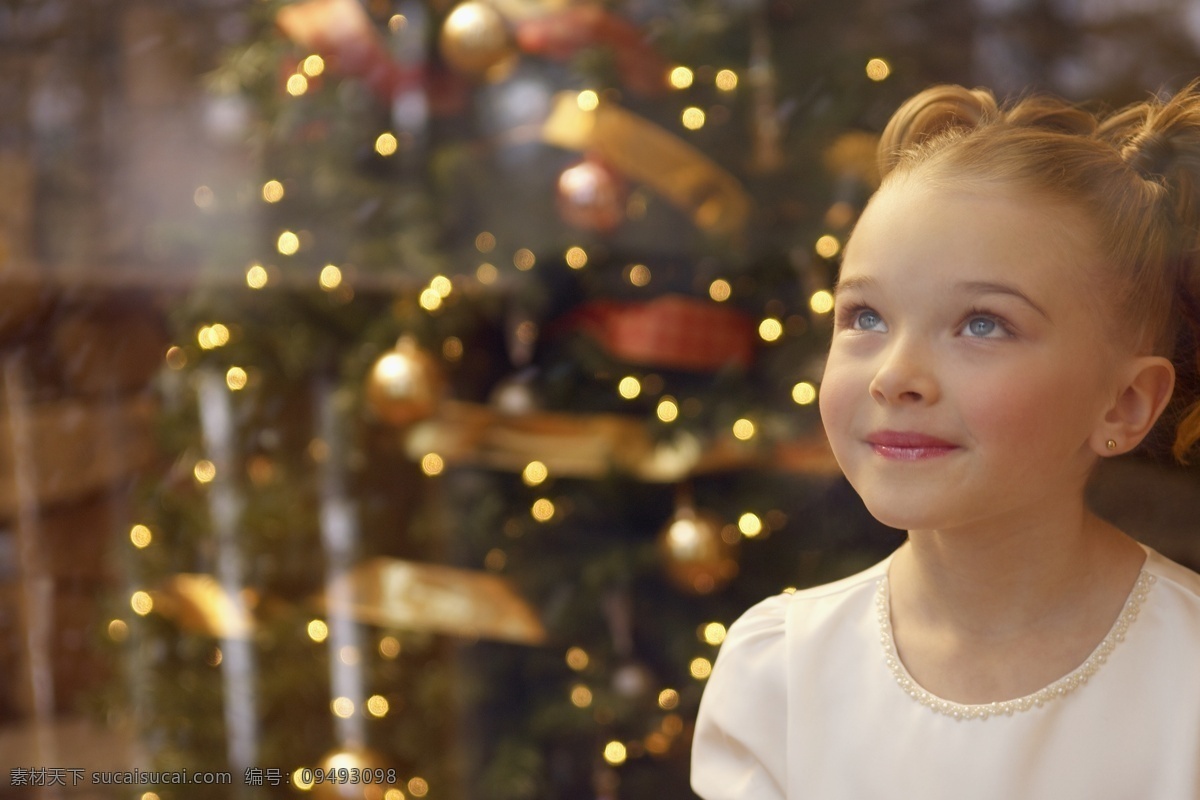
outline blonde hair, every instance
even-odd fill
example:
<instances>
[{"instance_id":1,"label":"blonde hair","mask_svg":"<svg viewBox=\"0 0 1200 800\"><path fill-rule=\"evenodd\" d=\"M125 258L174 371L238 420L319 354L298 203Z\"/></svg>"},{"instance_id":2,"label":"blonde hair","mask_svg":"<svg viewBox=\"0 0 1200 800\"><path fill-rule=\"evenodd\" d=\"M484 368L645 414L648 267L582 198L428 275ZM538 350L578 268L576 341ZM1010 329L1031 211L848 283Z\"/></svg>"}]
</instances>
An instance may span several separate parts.
<instances>
[{"instance_id":1,"label":"blonde hair","mask_svg":"<svg viewBox=\"0 0 1200 800\"><path fill-rule=\"evenodd\" d=\"M1187 464L1186 454L1200 438L1200 213L1200 79L1168 99L1152 98L1100 116L1057 98L1033 94L1001 107L990 90L952 85L931 86L903 103L887 124L879 142L878 155L883 187L900 176L915 174L941 182L1003 185L1030 191L1082 212L1092 226L1087 233L1105 262L1095 287L1137 350L1171 358L1179 375L1174 402L1183 406L1176 416L1172 454L1178 463Z\"/></svg>"}]
</instances>

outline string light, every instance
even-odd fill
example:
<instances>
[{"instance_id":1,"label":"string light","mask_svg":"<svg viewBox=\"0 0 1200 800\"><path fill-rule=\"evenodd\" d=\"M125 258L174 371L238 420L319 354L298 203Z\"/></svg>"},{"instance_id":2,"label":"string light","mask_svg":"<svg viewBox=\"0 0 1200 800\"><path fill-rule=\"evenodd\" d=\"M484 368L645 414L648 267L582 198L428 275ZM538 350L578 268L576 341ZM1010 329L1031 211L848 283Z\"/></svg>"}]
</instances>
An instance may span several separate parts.
<instances>
[{"instance_id":1,"label":"string light","mask_svg":"<svg viewBox=\"0 0 1200 800\"><path fill-rule=\"evenodd\" d=\"M206 662L210 666L215 667L219 666L223 659L223 653L219 647L214 647L207 657Z\"/></svg>"},{"instance_id":2,"label":"string light","mask_svg":"<svg viewBox=\"0 0 1200 800\"><path fill-rule=\"evenodd\" d=\"M794 385L792 392L792 397L795 402L800 405L808 405L814 402L817 397L817 391L815 386L811 382L803 381Z\"/></svg>"},{"instance_id":3,"label":"string light","mask_svg":"<svg viewBox=\"0 0 1200 800\"><path fill-rule=\"evenodd\" d=\"M408 22L407 18L401 14L395 14L389 19L388 24L389 30L394 33L403 29L407 26Z\"/></svg>"},{"instance_id":4,"label":"string light","mask_svg":"<svg viewBox=\"0 0 1200 800\"><path fill-rule=\"evenodd\" d=\"M767 342L775 342L783 335L783 325L780 320L773 318L766 318L760 324L758 330L760 338Z\"/></svg>"},{"instance_id":5,"label":"string light","mask_svg":"<svg viewBox=\"0 0 1200 800\"><path fill-rule=\"evenodd\" d=\"M327 624L323 621L318 619L314 619L309 622L306 629L307 634L312 641L319 643L324 642L327 638L329 633Z\"/></svg>"},{"instance_id":6,"label":"string light","mask_svg":"<svg viewBox=\"0 0 1200 800\"><path fill-rule=\"evenodd\" d=\"M115 642L120 642L126 640L128 636L128 625L123 620L115 619L110 621L107 627L107 631L109 638Z\"/></svg>"},{"instance_id":7,"label":"string light","mask_svg":"<svg viewBox=\"0 0 1200 800\"><path fill-rule=\"evenodd\" d=\"M283 185L280 181L272 179L263 184L261 193L264 200L269 203L277 203L285 196L285 190Z\"/></svg>"},{"instance_id":8,"label":"string light","mask_svg":"<svg viewBox=\"0 0 1200 800\"><path fill-rule=\"evenodd\" d=\"M689 130L697 130L703 127L706 121L706 116L704 111L697 107L688 107L681 113L681 121L683 126Z\"/></svg>"},{"instance_id":9,"label":"string light","mask_svg":"<svg viewBox=\"0 0 1200 800\"><path fill-rule=\"evenodd\" d=\"M231 391L239 391L247 386L248 380L248 374L244 369L238 366L232 366L227 370L226 377L226 384Z\"/></svg>"},{"instance_id":10,"label":"string light","mask_svg":"<svg viewBox=\"0 0 1200 800\"><path fill-rule=\"evenodd\" d=\"M437 292L442 298L446 298L451 294L453 286L449 278L442 275L436 275L430 282L430 288Z\"/></svg>"},{"instance_id":11,"label":"string light","mask_svg":"<svg viewBox=\"0 0 1200 800\"><path fill-rule=\"evenodd\" d=\"M354 703L348 697L338 697L331 702L331 710L337 717L345 719L351 717L354 712Z\"/></svg>"},{"instance_id":12,"label":"string light","mask_svg":"<svg viewBox=\"0 0 1200 800\"><path fill-rule=\"evenodd\" d=\"M745 512L739 518L738 527L742 534L748 538L754 538L761 534L764 528L761 519L755 514L751 512Z\"/></svg>"},{"instance_id":13,"label":"string light","mask_svg":"<svg viewBox=\"0 0 1200 800\"><path fill-rule=\"evenodd\" d=\"M718 71L715 77L715 84L718 89L722 91L732 91L737 88L738 82L738 77L736 73L728 69L723 69Z\"/></svg>"},{"instance_id":14,"label":"string light","mask_svg":"<svg viewBox=\"0 0 1200 800\"><path fill-rule=\"evenodd\" d=\"M841 245L838 239L832 235L827 234L820 236L814 246L815 252L823 258L833 258L841 250Z\"/></svg>"},{"instance_id":15,"label":"string light","mask_svg":"<svg viewBox=\"0 0 1200 800\"><path fill-rule=\"evenodd\" d=\"M395 636L385 636L380 640L379 647L379 652L385 659L392 660L396 658L401 652L401 643Z\"/></svg>"},{"instance_id":16,"label":"string light","mask_svg":"<svg viewBox=\"0 0 1200 800\"><path fill-rule=\"evenodd\" d=\"M871 58L866 65L866 73L869 79L877 82L885 80L891 73L891 67L889 63L881 58Z\"/></svg>"},{"instance_id":17,"label":"string light","mask_svg":"<svg viewBox=\"0 0 1200 800\"><path fill-rule=\"evenodd\" d=\"M476 249L481 253L487 253L493 251L496 245L496 238L491 232L483 231L476 236L475 243Z\"/></svg>"},{"instance_id":18,"label":"string light","mask_svg":"<svg viewBox=\"0 0 1200 800\"><path fill-rule=\"evenodd\" d=\"M197 337L198 344L205 350L214 349L223 346L228 343L230 336L228 328L222 324L216 323L217 324L203 326L198 332Z\"/></svg>"},{"instance_id":19,"label":"string light","mask_svg":"<svg viewBox=\"0 0 1200 800\"><path fill-rule=\"evenodd\" d=\"M174 370L179 370L184 368L187 363L187 357L185 351L181 348L177 346L171 346L167 351L165 358L168 367Z\"/></svg>"},{"instance_id":20,"label":"string light","mask_svg":"<svg viewBox=\"0 0 1200 800\"><path fill-rule=\"evenodd\" d=\"M701 640L710 645L720 645L725 639L727 632L727 627L718 622L710 622L703 626L700 635Z\"/></svg>"},{"instance_id":21,"label":"string light","mask_svg":"<svg viewBox=\"0 0 1200 800\"><path fill-rule=\"evenodd\" d=\"M338 656L340 662L348 666L354 666L358 664L360 660L360 654L357 647L352 645L345 645L339 649Z\"/></svg>"},{"instance_id":22,"label":"string light","mask_svg":"<svg viewBox=\"0 0 1200 800\"><path fill-rule=\"evenodd\" d=\"M651 279L651 271L645 264L634 264L629 269L628 279L632 285L642 287L647 286Z\"/></svg>"},{"instance_id":23,"label":"string light","mask_svg":"<svg viewBox=\"0 0 1200 800\"><path fill-rule=\"evenodd\" d=\"M664 396L659 402L656 410L657 416L662 422L670 423L676 420L679 414L679 408L674 398L670 396Z\"/></svg>"},{"instance_id":24,"label":"string light","mask_svg":"<svg viewBox=\"0 0 1200 800\"><path fill-rule=\"evenodd\" d=\"M313 785L312 770L305 768L298 768L292 773L291 780L291 784L302 791L310 791Z\"/></svg>"},{"instance_id":25,"label":"string light","mask_svg":"<svg viewBox=\"0 0 1200 800\"><path fill-rule=\"evenodd\" d=\"M248 268L246 275L246 282L249 287L253 289L261 289L267 285L269 278L267 271L262 265L254 264Z\"/></svg>"},{"instance_id":26,"label":"string light","mask_svg":"<svg viewBox=\"0 0 1200 800\"><path fill-rule=\"evenodd\" d=\"M152 538L152 534L150 530L147 526L140 524L136 524L131 528L130 535L130 539L133 545L139 549L143 549L151 544Z\"/></svg>"},{"instance_id":27,"label":"string light","mask_svg":"<svg viewBox=\"0 0 1200 800\"><path fill-rule=\"evenodd\" d=\"M544 482L548 477L548 469L543 462L535 460L526 465L522 473L522 478L524 483L529 486L537 486Z\"/></svg>"},{"instance_id":28,"label":"string light","mask_svg":"<svg viewBox=\"0 0 1200 800\"><path fill-rule=\"evenodd\" d=\"M573 705L579 708L586 708L590 706L593 700L593 695L590 689L586 686L582 684L577 684L570 690L570 699Z\"/></svg>"},{"instance_id":29,"label":"string light","mask_svg":"<svg viewBox=\"0 0 1200 800\"><path fill-rule=\"evenodd\" d=\"M308 89L308 82L305 76L301 74L294 74L288 78L286 85L286 89L289 94L293 96L300 96L306 93Z\"/></svg>"},{"instance_id":30,"label":"string light","mask_svg":"<svg viewBox=\"0 0 1200 800\"><path fill-rule=\"evenodd\" d=\"M421 468L424 474L428 476L434 476L440 474L444 468L444 462L441 456L436 453L427 453L421 460Z\"/></svg>"},{"instance_id":31,"label":"string light","mask_svg":"<svg viewBox=\"0 0 1200 800\"><path fill-rule=\"evenodd\" d=\"M665 688L658 694L658 706L664 710L671 710L677 707L679 702L679 695L676 689L670 688Z\"/></svg>"},{"instance_id":32,"label":"string light","mask_svg":"<svg viewBox=\"0 0 1200 800\"><path fill-rule=\"evenodd\" d=\"M443 357L448 361L453 362L457 362L462 358L464 351L462 340L455 336L450 336L443 341L442 348Z\"/></svg>"},{"instance_id":33,"label":"string light","mask_svg":"<svg viewBox=\"0 0 1200 800\"><path fill-rule=\"evenodd\" d=\"M834 305L833 295L828 290L819 290L811 296L809 304L811 309L816 313L821 314L825 314L830 312Z\"/></svg>"},{"instance_id":34,"label":"string light","mask_svg":"<svg viewBox=\"0 0 1200 800\"><path fill-rule=\"evenodd\" d=\"M731 286L728 281L721 279L716 279L709 285L709 294L712 299L717 302L723 302L729 299L731 295Z\"/></svg>"},{"instance_id":35,"label":"string light","mask_svg":"<svg viewBox=\"0 0 1200 800\"><path fill-rule=\"evenodd\" d=\"M527 248L521 248L514 253L513 260L514 265L521 271L528 271L534 267L536 260L535 256L532 251Z\"/></svg>"},{"instance_id":36,"label":"string light","mask_svg":"<svg viewBox=\"0 0 1200 800\"><path fill-rule=\"evenodd\" d=\"M704 680L711 674L712 668L712 664L709 659L702 657L696 657L690 663L689 668L689 672L696 680Z\"/></svg>"},{"instance_id":37,"label":"string light","mask_svg":"<svg viewBox=\"0 0 1200 800\"><path fill-rule=\"evenodd\" d=\"M746 441L752 438L755 434L755 426L749 419L741 418L736 421L732 427L733 434L738 440Z\"/></svg>"},{"instance_id":38,"label":"string light","mask_svg":"<svg viewBox=\"0 0 1200 800\"><path fill-rule=\"evenodd\" d=\"M300 242L297 234L288 230L284 230L279 236L276 244L278 252L284 255L293 255L299 250Z\"/></svg>"},{"instance_id":39,"label":"string light","mask_svg":"<svg viewBox=\"0 0 1200 800\"><path fill-rule=\"evenodd\" d=\"M429 792L429 786L426 780L420 777L413 777L408 781L407 786L409 793L416 797L423 797Z\"/></svg>"},{"instance_id":40,"label":"string light","mask_svg":"<svg viewBox=\"0 0 1200 800\"><path fill-rule=\"evenodd\" d=\"M606 743L603 753L605 759L610 765L617 766L624 763L627 757L627 748L623 743L614 740Z\"/></svg>"},{"instance_id":41,"label":"string light","mask_svg":"<svg viewBox=\"0 0 1200 800\"><path fill-rule=\"evenodd\" d=\"M206 459L202 459L195 464L193 471L194 476L199 483L206 484L214 480L216 476L216 469L214 464L210 461Z\"/></svg>"},{"instance_id":42,"label":"string light","mask_svg":"<svg viewBox=\"0 0 1200 800\"><path fill-rule=\"evenodd\" d=\"M440 308L443 303L443 298L434 288L426 288L421 293L419 297L419 303L421 307L427 311L434 311Z\"/></svg>"},{"instance_id":43,"label":"string light","mask_svg":"<svg viewBox=\"0 0 1200 800\"><path fill-rule=\"evenodd\" d=\"M144 591L138 590L131 595L130 602L131 607L134 612L141 616L145 616L153 610L154 603L150 595Z\"/></svg>"},{"instance_id":44,"label":"string light","mask_svg":"<svg viewBox=\"0 0 1200 800\"><path fill-rule=\"evenodd\" d=\"M531 514L536 521L541 522L546 522L552 519L555 513L555 508L553 503L549 499L542 498L535 501L531 508Z\"/></svg>"},{"instance_id":45,"label":"string light","mask_svg":"<svg viewBox=\"0 0 1200 800\"><path fill-rule=\"evenodd\" d=\"M582 269L588 262L588 257L586 251L582 248L574 245L565 252L565 260L568 266L572 269Z\"/></svg>"},{"instance_id":46,"label":"string light","mask_svg":"<svg viewBox=\"0 0 1200 800\"><path fill-rule=\"evenodd\" d=\"M376 140L374 146L375 151L380 155L386 157L394 155L398 148L398 141L395 135L390 132L384 132L379 135Z\"/></svg>"},{"instance_id":47,"label":"string light","mask_svg":"<svg viewBox=\"0 0 1200 800\"><path fill-rule=\"evenodd\" d=\"M325 66L325 61L318 55L314 54L305 58L302 64L302 69L305 74L310 77L315 77L320 75L324 72Z\"/></svg>"},{"instance_id":48,"label":"string light","mask_svg":"<svg viewBox=\"0 0 1200 800\"><path fill-rule=\"evenodd\" d=\"M498 270L492 263L480 263L476 270L476 277L479 282L485 285L490 285L494 283L498 276Z\"/></svg>"},{"instance_id":49,"label":"string light","mask_svg":"<svg viewBox=\"0 0 1200 800\"><path fill-rule=\"evenodd\" d=\"M576 646L569 649L566 654L565 659L568 666L573 670L579 672L583 671L589 665L590 659L586 651L581 648Z\"/></svg>"},{"instance_id":50,"label":"string light","mask_svg":"<svg viewBox=\"0 0 1200 800\"><path fill-rule=\"evenodd\" d=\"M685 89L692 85L694 78L694 74L692 70L684 66L677 66L669 73L669 81L672 87L679 89Z\"/></svg>"},{"instance_id":51,"label":"string light","mask_svg":"<svg viewBox=\"0 0 1200 800\"><path fill-rule=\"evenodd\" d=\"M591 111L596 109L599 104L599 97L595 91L589 89L581 91L577 97L577 103L579 108L584 111Z\"/></svg>"},{"instance_id":52,"label":"string light","mask_svg":"<svg viewBox=\"0 0 1200 800\"><path fill-rule=\"evenodd\" d=\"M377 718L382 718L386 716L390 708L390 705L386 698L377 694L370 697L367 701L366 706L369 714Z\"/></svg>"},{"instance_id":53,"label":"string light","mask_svg":"<svg viewBox=\"0 0 1200 800\"><path fill-rule=\"evenodd\" d=\"M618 385L618 392L624 399L634 399L639 396L642 390L641 382L635 376L626 376L621 379Z\"/></svg>"}]
</instances>

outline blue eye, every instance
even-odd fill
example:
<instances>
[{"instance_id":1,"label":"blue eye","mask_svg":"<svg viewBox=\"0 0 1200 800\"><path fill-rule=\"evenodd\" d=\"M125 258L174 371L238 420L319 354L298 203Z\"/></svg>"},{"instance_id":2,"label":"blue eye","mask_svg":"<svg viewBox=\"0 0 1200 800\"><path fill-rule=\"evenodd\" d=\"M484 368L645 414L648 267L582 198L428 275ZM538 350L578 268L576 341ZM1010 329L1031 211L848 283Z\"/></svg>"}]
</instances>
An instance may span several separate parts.
<instances>
[{"instance_id":1,"label":"blue eye","mask_svg":"<svg viewBox=\"0 0 1200 800\"><path fill-rule=\"evenodd\" d=\"M987 317L974 317L968 323L968 327L973 334L980 336L986 336L995 330L997 326L996 321Z\"/></svg>"},{"instance_id":2,"label":"blue eye","mask_svg":"<svg viewBox=\"0 0 1200 800\"><path fill-rule=\"evenodd\" d=\"M878 314L868 309L865 309L856 314L854 321L857 327L864 329L869 329L880 323L881 320Z\"/></svg>"}]
</instances>

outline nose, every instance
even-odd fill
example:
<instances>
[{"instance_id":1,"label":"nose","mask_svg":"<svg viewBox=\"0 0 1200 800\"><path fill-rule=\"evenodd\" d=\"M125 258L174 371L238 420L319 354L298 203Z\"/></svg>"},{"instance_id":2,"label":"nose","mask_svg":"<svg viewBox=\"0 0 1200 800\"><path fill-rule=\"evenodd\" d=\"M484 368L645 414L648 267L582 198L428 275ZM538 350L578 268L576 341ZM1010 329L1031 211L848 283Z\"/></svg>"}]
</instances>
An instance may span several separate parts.
<instances>
[{"instance_id":1,"label":"nose","mask_svg":"<svg viewBox=\"0 0 1200 800\"><path fill-rule=\"evenodd\" d=\"M878 366L869 385L869 393L879 404L926 403L936 402L940 395L939 384L933 368L932 356L929 349L911 336L893 338L888 347L880 352Z\"/></svg>"}]
</instances>

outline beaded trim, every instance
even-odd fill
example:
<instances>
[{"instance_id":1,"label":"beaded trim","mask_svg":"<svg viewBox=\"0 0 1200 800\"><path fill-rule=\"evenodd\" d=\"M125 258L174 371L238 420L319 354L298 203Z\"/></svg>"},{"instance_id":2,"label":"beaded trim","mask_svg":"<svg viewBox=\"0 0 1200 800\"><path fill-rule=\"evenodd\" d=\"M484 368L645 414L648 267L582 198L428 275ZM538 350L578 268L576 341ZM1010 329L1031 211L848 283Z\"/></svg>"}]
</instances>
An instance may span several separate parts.
<instances>
[{"instance_id":1,"label":"beaded trim","mask_svg":"<svg viewBox=\"0 0 1200 800\"><path fill-rule=\"evenodd\" d=\"M986 719L990 716L1008 715L1029 710L1066 695L1084 684L1097 672L1117 646L1124 641L1126 632L1135 620L1150 588L1157 581L1154 576L1143 570L1139 575L1125 604L1109 632L1084 663L1067 675L1032 694L1009 701L967 705L945 700L930 693L915 682L899 659L892 634L887 576L881 577L876 593L875 600L885 661L901 689L918 702L934 711L960 720L967 719Z\"/></svg>"}]
</instances>

